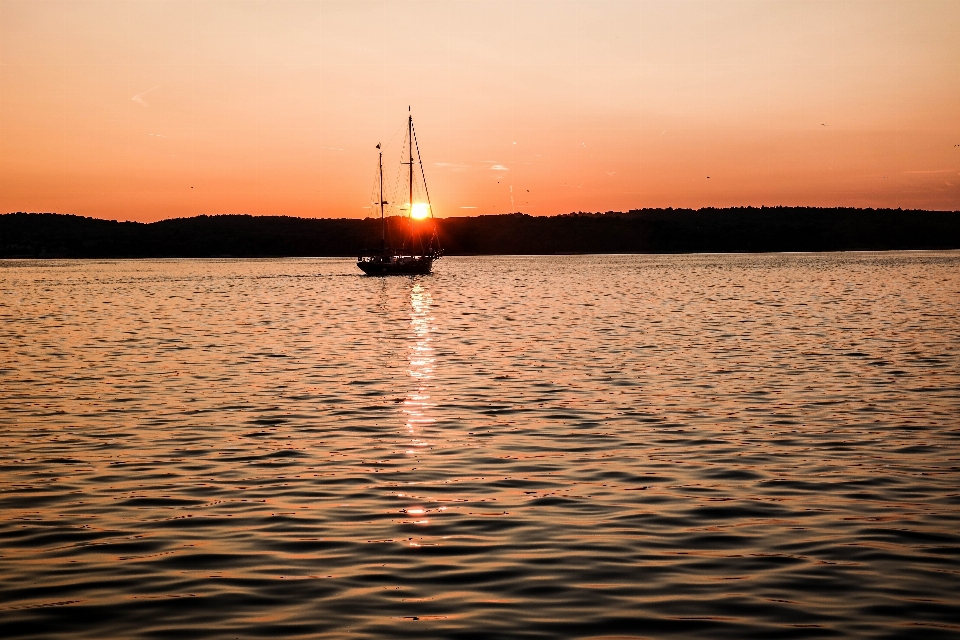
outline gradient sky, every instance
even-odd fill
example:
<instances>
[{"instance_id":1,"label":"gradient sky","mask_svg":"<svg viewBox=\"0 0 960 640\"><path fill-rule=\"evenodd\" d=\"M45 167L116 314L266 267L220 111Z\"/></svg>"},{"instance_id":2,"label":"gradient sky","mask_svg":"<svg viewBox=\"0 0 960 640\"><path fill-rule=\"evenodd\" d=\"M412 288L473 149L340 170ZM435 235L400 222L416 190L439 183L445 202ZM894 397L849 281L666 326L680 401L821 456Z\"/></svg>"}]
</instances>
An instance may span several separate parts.
<instances>
[{"instance_id":1,"label":"gradient sky","mask_svg":"<svg viewBox=\"0 0 960 640\"><path fill-rule=\"evenodd\" d=\"M436 215L441 217L519 211L535 215L638 208L756 205L874 206L960 209L960 1L675 0L585 1L167 1L0 1L0 211L47 211L140 221L201 214L242 213L322 217L369 216L378 142L385 142L387 175L395 177L408 104L412 107Z\"/></svg>"}]
</instances>

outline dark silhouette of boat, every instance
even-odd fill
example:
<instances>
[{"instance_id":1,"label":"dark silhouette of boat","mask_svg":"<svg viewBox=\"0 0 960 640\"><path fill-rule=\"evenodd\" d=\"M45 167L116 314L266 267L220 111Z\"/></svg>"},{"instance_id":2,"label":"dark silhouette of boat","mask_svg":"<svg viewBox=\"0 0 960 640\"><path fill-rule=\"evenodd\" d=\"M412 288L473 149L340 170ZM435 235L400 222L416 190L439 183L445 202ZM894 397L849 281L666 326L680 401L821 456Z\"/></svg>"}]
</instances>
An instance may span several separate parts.
<instances>
[{"instance_id":1,"label":"dark silhouette of boat","mask_svg":"<svg viewBox=\"0 0 960 640\"><path fill-rule=\"evenodd\" d=\"M379 248L362 251L356 264L365 274L373 276L430 274L433 262L442 256L438 238L421 158L412 119L412 114L408 114L408 130L407 134L408 162L401 163L409 167L408 194L406 209L404 238L399 249L389 246L384 206L390 203L384 200L383 185L383 165L381 144L376 145L379 152L379 171L378 176L379 204L381 219L381 238ZM414 150L415 146L426 202L414 202ZM429 232L428 241L424 244L424 238Z\"/></svg>"}]
</instances>

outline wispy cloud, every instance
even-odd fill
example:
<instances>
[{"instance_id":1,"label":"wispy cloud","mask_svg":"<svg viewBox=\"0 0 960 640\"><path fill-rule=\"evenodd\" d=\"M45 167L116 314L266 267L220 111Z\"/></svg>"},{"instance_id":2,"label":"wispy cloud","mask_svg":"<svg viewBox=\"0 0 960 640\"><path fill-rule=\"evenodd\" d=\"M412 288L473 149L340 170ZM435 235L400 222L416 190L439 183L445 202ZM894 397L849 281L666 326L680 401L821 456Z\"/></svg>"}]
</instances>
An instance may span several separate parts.
<instances>
[{"instance_id":1,"label":"wispy cloud","mask_svg":"<svg viewBox=\"0 0 960 640\"><path fill-rule=\"evenodd\" d=\"M467 170L469 167L469 165L465 163L439 162L435 162L434 165L435 167L443 169L449 169L458 172Z\"/></svg>"},{"instance_id":2,"label":"wispy cloud","mask_svg":"<svg viewBox=\"0 0 960 640\"><path fill-rule=\"evenodd\" d=\"M465 209L475 209L479 207L474 206L461 206L458 208Z\"/></svg>"},{"instance_id":3,"label":"wispy cloud","mask_svg":"<svg viewBox=\"0 0 960 640\"><path fill-rule=\"evenodd\" d=\"M509 171L509 168L501 164L495 164L490 167L491 170L498 171Z\"/></svg>"},{"instance_id":4,"label":"wispy cloud","mask_svg":"<svg viewBox=\"0 0 960 640\"><path fill-rule=\"evenodd\" d=\"M131 98L131 100L145 107L149 106L147 102L143 99L143 97L161 87L159 85L137 94Z\"/></svg>"}]
</instances>

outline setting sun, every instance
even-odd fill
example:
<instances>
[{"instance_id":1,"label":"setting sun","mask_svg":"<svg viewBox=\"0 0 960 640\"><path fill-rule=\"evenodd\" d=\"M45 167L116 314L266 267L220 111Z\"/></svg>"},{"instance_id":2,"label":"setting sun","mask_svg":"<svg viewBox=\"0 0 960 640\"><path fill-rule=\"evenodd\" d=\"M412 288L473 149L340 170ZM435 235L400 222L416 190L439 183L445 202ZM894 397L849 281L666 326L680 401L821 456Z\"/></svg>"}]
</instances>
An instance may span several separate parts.
<instances>
[{"instance_id":1,"label":"setting sun","mask_svg":"<svg viewBox=\"0 0 960 640\"><path fill-rule=\"evenodd\" d=\"M496 637L670 637L960 637L960 419L960 240L960 0L0 0L0 463L0 549L0 638L250 634L285 640L312 637Z\"/></svg>"},{"instance_id":2,"label":"setting sun","mask_svg":"<svg viewBox=\"0 0 960 640\"><path fill-rule=\"evenodd\" d=\"M415 203L412 208L411 217L417 220L422 220L426 218L430 215L430 209L428 203Z\"/></svg>"}]
</instances>

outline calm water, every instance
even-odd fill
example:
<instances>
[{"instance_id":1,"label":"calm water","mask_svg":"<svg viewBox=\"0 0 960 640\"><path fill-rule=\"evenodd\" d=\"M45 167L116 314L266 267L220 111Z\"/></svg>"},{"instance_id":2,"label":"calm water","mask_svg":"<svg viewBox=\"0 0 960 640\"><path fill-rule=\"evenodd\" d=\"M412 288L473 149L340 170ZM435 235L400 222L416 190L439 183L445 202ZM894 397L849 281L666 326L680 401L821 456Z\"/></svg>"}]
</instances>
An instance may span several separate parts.
<instances>
[{"instance_id":1,"label":"calm water","mask_svg":"<svg viewBox=\"0 0 960 640\"><path fill-rule=\"evenodd\" d=\"M0 265L0 636L151 637L325 636L366 638L771 637L960 637L960 252L896 254L445 258L430 277L371 279L346 260L9 261Z\"/></svg>"}]
</instances>

